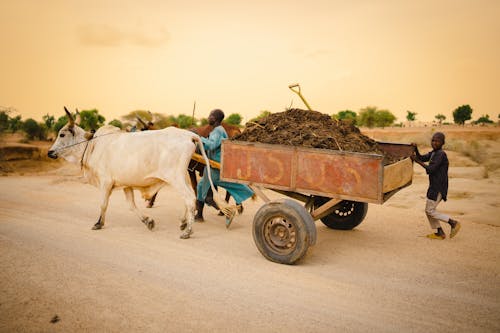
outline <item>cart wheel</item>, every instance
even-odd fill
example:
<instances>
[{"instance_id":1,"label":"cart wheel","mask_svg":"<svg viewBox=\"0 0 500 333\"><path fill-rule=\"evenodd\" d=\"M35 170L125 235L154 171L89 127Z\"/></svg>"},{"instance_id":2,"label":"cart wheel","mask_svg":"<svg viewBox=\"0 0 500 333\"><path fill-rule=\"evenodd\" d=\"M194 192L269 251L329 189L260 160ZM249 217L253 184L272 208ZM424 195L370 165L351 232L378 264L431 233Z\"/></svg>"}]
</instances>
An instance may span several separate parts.
<instances>
[{"instance_id":1,"label":"cart wheel","mask_svg":"<svg viewBox=\"0 0 500 333\"><path fill-rule=\"evenodd\" d=\"M350 230L354 228L360 224L366 216L368 208L368 203L344 200L337 204L331 214L320 219L328 227L333 229L344 230ZM330 200L330 198L320 197L316 197L314 203L315 206L320 206Z\"/></svg>"},{"instance_id":2,"label":"cart wheel","mask_svg":"<svg viewBox=\"0 0 500 333\"><path fill-rule=\"evenodd\" d=\"M258 210L253 221L253 238L261 254L269 260L274 262L286 264L293 264L305 255L310 245L314 245L316 238L316 230L314 222L311 216L302 205L287 198L267 203Z\"/></svg>"}]
</instances>

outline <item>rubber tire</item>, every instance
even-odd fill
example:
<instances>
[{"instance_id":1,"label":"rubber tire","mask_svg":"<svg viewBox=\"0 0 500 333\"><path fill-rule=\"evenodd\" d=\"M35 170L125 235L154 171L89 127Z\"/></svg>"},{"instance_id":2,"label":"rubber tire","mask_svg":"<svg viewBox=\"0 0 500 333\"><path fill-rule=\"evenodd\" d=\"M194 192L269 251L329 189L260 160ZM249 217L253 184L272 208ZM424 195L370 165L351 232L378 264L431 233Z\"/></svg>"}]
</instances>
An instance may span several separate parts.
<instances>
[{"instance_id":1,"label":"rubber tire","mask_svg":"<svg viewBox=\"0 0 500 333\"><path fill-rule=\"evenodd\" d=\"M334 207L342 212L343 211L352 211L348 216L342 216L335 212L320 219L323 224L332 229L341 230L351 230L357 226L363 221L366 216L368 209L368 204L363 202L343 200L338 204ZM316 197L314 203L315 207L321 206L321 205L330 200L330 198L320 197Z\"/></svg>"},{"instance_id":2,"label":"rubber tire","mask_svg":"<svg viewBox=\"0 0 500 333\"><path fill-rule=\"evenodd\" d=\"M253 235L254 241L258 249L265 258L276 263L287 264L294 264L305 255L310 245L314 244L316 240L316 228L313 220L311 216L304 207L295 201L288 199L281 199L264 204L256 213L253 220ZM287 231L295 231L295 237L290 241L294 243L291 248L280 251L279 244L273 244L273 236L269 229L274 226L278 227L285 225L281 223L275 224L271 223L276 217L278 221L288 224L289 227L283 229Z\"/></svg>"}]
</instances>

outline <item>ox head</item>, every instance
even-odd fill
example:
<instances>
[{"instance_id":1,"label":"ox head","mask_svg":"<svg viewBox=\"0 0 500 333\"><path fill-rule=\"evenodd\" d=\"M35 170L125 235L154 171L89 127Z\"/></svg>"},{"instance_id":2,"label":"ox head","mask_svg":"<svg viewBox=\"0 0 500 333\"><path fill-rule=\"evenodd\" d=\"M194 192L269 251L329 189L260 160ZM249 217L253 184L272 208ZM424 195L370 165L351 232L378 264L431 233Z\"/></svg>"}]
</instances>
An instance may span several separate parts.
<instances>
[{"instance_id":1,"label":"ox head","mask_svg":"<svg viewBox=\"0 0 500 333\"><path fill-rule=\"evenodd\" d=\"M56 140L48 152L48 157L56 159L60 156L71 162L79 161L84 147L80 143L87 141L91 137L82 128L78 126L79 120L79 115L78 110L76 120L66 107L63 107L69 120L67 124L59 130Z\"/></svg>"}]
</instances>

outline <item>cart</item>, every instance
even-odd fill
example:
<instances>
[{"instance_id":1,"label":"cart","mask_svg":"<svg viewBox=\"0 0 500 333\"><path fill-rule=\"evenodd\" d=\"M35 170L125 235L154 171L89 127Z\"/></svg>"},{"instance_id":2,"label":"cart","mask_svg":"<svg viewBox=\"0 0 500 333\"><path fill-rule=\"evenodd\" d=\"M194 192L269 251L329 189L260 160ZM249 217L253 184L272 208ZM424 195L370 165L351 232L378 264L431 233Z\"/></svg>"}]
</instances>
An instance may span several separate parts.
<instances>
[{"instance_id":1,"label":"cart","mask_svg":"<svg viewBox=\"0 0 500 333\"><path fill-rule=\"evenodd\" d=\"M309 247L315 244L317 238L315 220L319 220L331 229L350 230L360 224L366 216L369 203L382 204L398 191L411 184L413 175L413 163L409 157L413 151L412 145L379 142L379 148L401 158L399 162L383 166L383 155L259 143L225 140L222 144L222 150L220 167L222 180L246 184L265 202L258 210L253 219L253 237L258 249L264 257L271 261L286 264L293 264L305 255ZM290 197L277 200L270 200L262 189L269 189Z\"/></svg>"}]
</instances>

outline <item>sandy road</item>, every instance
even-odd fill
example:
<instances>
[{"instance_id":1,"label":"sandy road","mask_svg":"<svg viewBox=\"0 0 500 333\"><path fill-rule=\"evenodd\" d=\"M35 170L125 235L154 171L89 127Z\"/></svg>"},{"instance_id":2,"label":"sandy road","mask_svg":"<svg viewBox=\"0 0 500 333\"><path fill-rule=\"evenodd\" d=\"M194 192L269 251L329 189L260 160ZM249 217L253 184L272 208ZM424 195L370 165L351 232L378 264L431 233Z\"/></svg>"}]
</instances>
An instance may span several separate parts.
<instances>
[{"instance_id":1,"label":"sandy road","mask_svg":"<svg viewBox=\"0 0 500 333\"><path fill-rule=\"evenodd\" d=\"M158 224L152 233L128 210L123 193L117 192L112 195L105 229L98 231L89 230L97 218L98 192L94 187L53 175L0 177L0 332L336 332L500 332L500 235L498 227L471 221L467 214L462 216L463 230L454 240L434 241L419 237L429 232L422 210L426 181L424 177L416 177L414 185L400 192L384 205L371 205L366 219L357 229L348 232L331 230L317 222L318 242L298 265L290 266L269 262L258 252L251 235L252 218L262 201L247 202L244 214L237 219L229 231L225 229L223 221L213 210L206 209L206 223L194 225L194 236L188 240L179 240L178 219L182 212L182 204L173 190L165 189L160 193L157 206L148 211ZM469 197L461 201L457 200L447 208L473 211L480 204ZM499 186L496 180L491 186L491 191ZM55 323L50 322L56 314L60 320ZM498 208L490 213L499 216Z\"/></svg>"}]
</instances>

